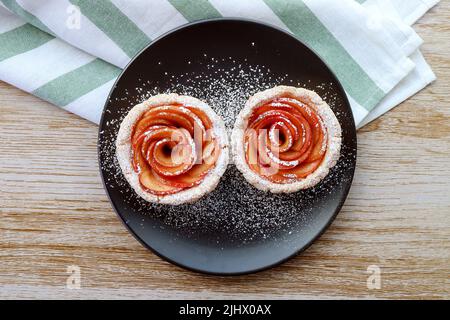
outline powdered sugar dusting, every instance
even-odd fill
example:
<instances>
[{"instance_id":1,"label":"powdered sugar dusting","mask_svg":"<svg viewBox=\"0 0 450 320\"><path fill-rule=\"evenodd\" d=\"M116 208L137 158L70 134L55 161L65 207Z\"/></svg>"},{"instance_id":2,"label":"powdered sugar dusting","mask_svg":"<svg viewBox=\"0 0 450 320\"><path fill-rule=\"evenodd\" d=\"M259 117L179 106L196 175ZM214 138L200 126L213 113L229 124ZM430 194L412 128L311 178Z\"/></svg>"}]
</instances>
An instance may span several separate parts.
<instances>
[{"instance_id":1,"label":"powdered sugar dusting","mask_svg":"<svg viewBox=\"0 0 450 320\"><path fill-rule=\"evenodd\" d=\"M255 93L282 84L303 87L317 91L333 109L336 103L342 103L329 87L334 84L328 83L316 84L295 82L287 75L274 75L268 67L249 63L241 64L231 57L215 58L205 56L200 63L203 71L178 74L165 73L161 83L141 80L140 85L132 90L127 91L118 99L110 101L109 108L104 112L120 115L106 122L105 130L100 133L100 157L105 180L108 187L121 193L126 204L138 214L142 215L143 222L141 226L145 227L146 217L158 218L170 227L190 237L199 237L203 234L217 234L217 242L230 241L240 244L268 238L273 236L288 235L302 230L300 226L307 227L311 217L322 204L324 198L333 198L335 193L343 187L344 179L352 179L347 173L354 163L355 150L349 149L343 141L340 160L323 182L314 188L305 191L287 195L276 195L259 191L247 183L234 165L230 165L216 190L195 203L178 206L157 205L148 203L137 196L123 177L115 155L115 139L123 117L136 104L155 94L172 92L196 97L208 103L223 119L228 130L231 131L237 115L249 97ZM115 110L114 104L119 100L129 105L129 109ZM336 116L343 122L342 115L336 112ZM195 62L187 61L189 65Z\"/></svg>"}]
</instances>

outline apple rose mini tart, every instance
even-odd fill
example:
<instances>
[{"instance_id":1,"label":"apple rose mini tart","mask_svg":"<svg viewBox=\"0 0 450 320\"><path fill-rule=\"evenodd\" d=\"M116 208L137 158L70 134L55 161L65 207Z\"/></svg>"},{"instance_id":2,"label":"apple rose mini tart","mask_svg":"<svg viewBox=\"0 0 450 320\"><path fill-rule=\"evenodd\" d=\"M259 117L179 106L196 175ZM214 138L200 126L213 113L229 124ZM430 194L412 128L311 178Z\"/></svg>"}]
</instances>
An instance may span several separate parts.
<instances>
[{"instance_id":1,"label":"apple rose mini tart","mask_svg":"<svg viewBox=\"0 0 450 320\"><path fill-rule=\"evenodd\" d=\"M170 94L160 94L152 97L146 101L133 107L123 121L120 127L116 143L116 153L121 169L127 180L138 195L149 202L174 205L193 202L215 189L221 177L225 171L229 160L227 135L223 121L207 104L193 97Z\"/></svg>"},{"instance_id":2,"label":"apple rose mini tart","mask_svg":"<svg viewBox=\"0 0 450 320\"><path fill-rule=\"evenodd\" d=\"M290 193L315 186L326 176L339 159L341 146L341 127L335 115L327 103L322 100L315 92L299 88L284 86L279 86L256 94L250 98L236 120L232 135L232 142L234 161L237 167L243 174L247 181L258 189L275 193Z\"/></svg>"}]
</instances>

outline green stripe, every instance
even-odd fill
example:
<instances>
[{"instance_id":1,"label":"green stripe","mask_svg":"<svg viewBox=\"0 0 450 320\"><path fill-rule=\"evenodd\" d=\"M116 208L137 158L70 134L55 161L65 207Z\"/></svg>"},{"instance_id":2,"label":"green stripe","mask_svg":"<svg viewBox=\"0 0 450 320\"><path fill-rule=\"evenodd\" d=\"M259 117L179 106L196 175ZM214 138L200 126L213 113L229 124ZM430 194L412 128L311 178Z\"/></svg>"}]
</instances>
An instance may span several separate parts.
<instances>
[{"instance_id":1,"label":"green stripe","mask_svg":"<svg viewBox=\"0 0 450 320\"><path fill-rule=\"evenodd\" d=\"M350 96L362 106L369 111L375 107L382 98L386 95L366 73L318 19L302 1L294 0L264 0L267 4L283 22L296 36L309 45L324 58L342 83L345 89Z\"/></svg>"},{"instance_id":2,"label":"green stripe","mask_svg":"<svg viewBox=\"0 0 450 320\"><path fill-rule=\"evenodd\" d=\"M218 18L222 15L210 4L208 0L198 0L194 1L188 0L168 0L189 22L205 19Z\"/></svg>"},{"instance_id":3,"label":"green stripe","mask_svg":"<svg viewBox=\"0 0 450 320\"><path fill-rule=\"evenodd\" d=\"M89 0L70 0L71 3L78 6L84 16L85 16L91 21L113 41L130 57L132 57L152 41L144 32L143 32L138 28L136 24L132 21L124 14L109 0L99 0L95 1Z\"/></svg>"},{"instance_id":4,"label":"green stripe","mask_svg":"<svg viewBox=\"0 0 450 320\"><path fill-rule=\"evenodd\" d=\"M27 22L33 25L41 30L50 34L54 36L54 33L35 16L24 9L14 0L0 0L8 9L16 14L22 18Z\"/></svg>"},{"instance_id":5,"label":"green stripe","mask_svg":"<svg viewBox=\"0 0 450 320\"><path fill-rule=\"evenodd\" d=\"M14 56L28 51L38 47L46 43L54 38L50 35L40 30L29 24L25 24L21 26L1 34L0 35L0 61L7 59Z\"/></svg>"},{"instance_id":6,"label":"green stripe","mask_svg":"<svg viewBox=\"0 0 450 320\"><path fill-rule=\"evenodd\" d=\"M60 106L65 106L71 102L111 80L118 76L120 72L120 69L100 59L96 59L91 62L63 75L47 83L34 91L33 94L43 99Z\"/></svg>"}]
</instances>

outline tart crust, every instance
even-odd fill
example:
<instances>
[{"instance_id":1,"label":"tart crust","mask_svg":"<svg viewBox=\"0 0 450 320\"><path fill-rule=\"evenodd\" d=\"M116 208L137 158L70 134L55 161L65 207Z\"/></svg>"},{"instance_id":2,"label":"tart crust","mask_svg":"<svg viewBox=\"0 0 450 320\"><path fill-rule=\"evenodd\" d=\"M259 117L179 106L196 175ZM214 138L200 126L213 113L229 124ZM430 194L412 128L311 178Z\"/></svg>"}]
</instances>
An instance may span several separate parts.
<instances>
[{"instance_id":1,"label":"tart crust","mask_svg":"<svg viewBox=\"0 0 450 320\"><path fill-rule=\"evenodd\" d=\"M154 96L132 108L124 119L119 130L116 142L116 155L123 174L130 185L139 196L149 202L171 205L177 205L194 202L215 189L226 169L229 161L229 149L228 138L223 120L215 113L208 104L196 98L183 95L173 94L161 94ZM132 165L132 153L131 138L132 130L134 125L145 111L154 106L169 105L174 103L178 103L195 107L203 111L209 117L213 124L213 131L219 144L220 150L220 154L213 169L204 177L202 182L196 186L186 189L176 193L162 196L152 194L144 190L140 183L138 173L135 172Z\"/></svg>"},{"instance_id":2,"label":"tart crust","mask_svg":"<svg viewBox=\"0 0 450 320\"><path fill-rule=\"evenodd\" d=\"M233 159L236 166L248 182L258 189L275 193L291 193L310 188L316 185L328 175L330 169L335 166L340 156L342 138L341 127L335 115L327 103L315 92L301 88L286 86L279 86L257 93L248 99L244 107L239 114L234 127L231 137ZM328 144L326 153L322 162L317 169L305 178L291 183L279 184L266 180L250 169L247 163L244 148L244 133L247 128L249 119L254 109L276 98L282 97L287 95L290 95L300 100L309 100L313 103L309 106L315 110L317 114L322 120L327 130L328 140Z\"/></svg>"}]
</instances>

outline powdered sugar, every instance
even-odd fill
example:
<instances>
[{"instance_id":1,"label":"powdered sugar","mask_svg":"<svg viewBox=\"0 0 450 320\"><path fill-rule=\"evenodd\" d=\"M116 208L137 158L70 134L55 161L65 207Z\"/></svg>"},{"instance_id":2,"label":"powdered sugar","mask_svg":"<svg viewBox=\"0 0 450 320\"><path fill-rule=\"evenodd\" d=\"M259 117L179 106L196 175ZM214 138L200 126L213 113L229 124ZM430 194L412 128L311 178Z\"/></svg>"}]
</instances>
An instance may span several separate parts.
<instances>
[{"instance_id":1,"label":"powdered sugar","mask_svg":"<svg viewBox=\"0 0 450 320\"><path fill-rule=\"evenodd\" d=\"M334 105L343 102L334 94L335 90L326 90L333 85L328 83L316 84L295 82L287 75L274 75L268 67L235 61L232 57L216 58L205 56L203 60L195 63L203 64L200 72L183 73L174 75L167 72L161 80L165 84L161 90L161 83L142 80L139 86L124 93L118 100L128 103L130 108L122 110L114 109L115 100L110 101L109 107L116 117L106 123L105 130L100 133L100 156L102 169L107 187L122 193L123 201L138 214L142 214L144 228L147 216L156 217L164 222L167 226L191 237L199 237L203 234L217 234L217 241L234 241L238 244L282 234L287 235L300 231L310 223L312 215L325 203L343 191L345 179L351 179L351 171L354 164L355 150L349 149L344 140L339 162L322 183L311 189L288 195L276 195L257 190L245 181L234 165L230 165L215 191L195 203L172 207L171 206L150 204L138 197L131 189L123 177L115 157L115 141L118 129L123 118L134 105L155 94L172 92L193 96L207 102L223 119L228 130L232 129L237 115L249 97L259 91L282 84L297 86L319 91L324 100L335 110ZM343 121L340 114L336 112L337 118ZM106 113L112 112L107 108ZM194 62L187 61L189 65Z\"/></svg>"}]
</instances>

